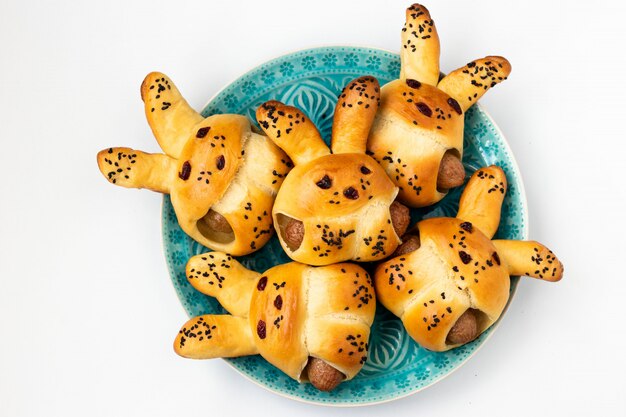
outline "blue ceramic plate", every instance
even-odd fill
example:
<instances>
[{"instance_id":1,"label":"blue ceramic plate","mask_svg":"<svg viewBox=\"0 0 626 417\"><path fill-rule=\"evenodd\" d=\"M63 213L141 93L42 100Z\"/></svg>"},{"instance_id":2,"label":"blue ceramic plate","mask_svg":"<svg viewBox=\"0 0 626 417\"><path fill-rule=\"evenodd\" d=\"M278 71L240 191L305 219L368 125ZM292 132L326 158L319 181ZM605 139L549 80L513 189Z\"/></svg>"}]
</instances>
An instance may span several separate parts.
<instances>
[{"instance_id":1,"label":"blue ceramic plate","mask_svg":"<svg viewBox=\"0 0 626 417\"><path fill-rule=\"evenodd\" d=\"M493 327L472 343L444 353L429 352L416 344L406 333L400 321L379 304L372 329L369 357L360 374L352 380L341 384L331 393L320 392L308 384L299 384L258 356L225 360L247 378L274 392L294 399L321 404L341 406L372 404L396 399L416 392L444 378L468 360L486 340L493 331ZM286 55L268 62L248 72L226 87L211 100L202 112L204 116L220 113L239 113L255 120L255 110L262 103L273 98L303 109L320 130L324 138L330 138L332 116L339 91L353 78L366 74L376 76L382 85L399 77L400 62L398 54L376 49L357 47L326 47L305 50ZM480 167L496 163L503 168L509 182L509 189L504 201L501 224L496 237L510 239L527 239L528 218L522 179L510 149L502 134L488 115L478 106L473 106L465 115L464 155L463 162L468 174ZM164 248L171 277L181 303L190 316L226 312L215 299L197 292L188 282L185 276L185 264L190 257L208 250L190 239L180 228L168 196L164 196L162 215ZM246 267L262 272L275 265L290 261L275 236L265 247L253 254L239 259ZM461 189L457 189L436 205L412 211L413 222L427 217L456 215ZM511 296L516 289L518 278L512 278Z\"/></svg>"}]
</instances>

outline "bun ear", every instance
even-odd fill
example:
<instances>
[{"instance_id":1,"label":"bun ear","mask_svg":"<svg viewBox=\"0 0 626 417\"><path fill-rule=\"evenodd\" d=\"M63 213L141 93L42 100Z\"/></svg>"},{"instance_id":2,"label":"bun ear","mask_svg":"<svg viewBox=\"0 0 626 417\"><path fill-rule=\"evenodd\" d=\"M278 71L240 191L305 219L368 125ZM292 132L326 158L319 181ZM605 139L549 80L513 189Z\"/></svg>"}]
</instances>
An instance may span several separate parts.
<instances>
[{"instance_id":1,"label":"bun ear","mask_svg":"<svg viewBox=\"0 0 626 417\"><path fill-rule=\"evenodd\" d=\"M114 148L110 148L100 151L97 156L98 167L107 180L116 185L129 188L147 188L154 191L166 194L170 192L170 183L175 176L176 164L176 160L166 155L160 154L150 154L123 147L118 147Z\"/></svg>"},{"instance_id":2,"label":"bun ear","mask_svg":"<svg viewBox=\"0 0 626 417\"><path fill-rule=\"evenodd\" d=\"M480 168L473 174L461 196L457 218L470 223L477 228L490 239L496 234L500 221L502 204L506 193L507 185L506 177L502 169L496 165L484 168Z\"/></svg>"},{"instance_id":3,"label":"bun ear","mask_svg":"<svg viewBox=\"0 0 626 417\"><path fill-rule=\"evenodd\" d=\"M493 240L493 244L496 246L498 255L508 267L509 275L527 276L553 282L559 281L562 277L564 269L562 264L553 252L539 242L532 241Z\"/></svg>"},{"instance_id":4,"label":"bun ear","mask_svg":"<svg viewBox=\"0 0 626 417\"><path fill-rule=\"evenodd\" d=\"M215 297L226 310L236 316L247 317L249 312L251 296L260 274L254 271L248 270L230 255L219 252L211 252L191 257L186 267L186 276L193 287L204 294Z\"/></svg>"},{"instance_id":5,"label":"bun ear","mask_svg":"<svg viewBox=\"0 0 626 417\"><path fill-rule=\"evenodd\" d=\"M401 58L401 70L400 79L404 80L413 79L429 85L436 86L439 79L440 44L438 34L434 22L430 16L429 11L423 6L419 4L414 4L406 10L406 21L401 34L402 39Z\"/></svg>"},{"instance_id":6,"label":"bun ear","mask_svg":"<svg viewBox=\"0 0 626 417\"><path fill-rule=\"evenodd\" d=\"M170 79L165 74L158 72L152 72L146 76L141 86L141 97L145 104L145 112L147 120L162 150L168 155L178 159L189 137L192 127L204 119L201 115L191 108Z\"/></svg>"},{"instance_id":7,"label":"bun ear","mask_svg":"<svg viewBox=\"0 0 626 417\"><path fill-rule=\"evenodd\" d=\"M174 342L174 349L177 354L183 357L195 359L208 359L222 357L236 357L257 354L258 351L254 343L250 326L247 318L236 317L228 315L204 315L190 319L185 323L179 332Z\"/></svg>"},{"instance_id":8,"label":"bun ear","mask_svg":"<svg viewBox=\"0 0 626 417\"><path fill-rule=\"evenodd\" d=\"M488 90L504 80L506 80L512 69L509 61L502 57L498 56L490 56L473 61L462 67L450 73L439 82L438 88L457 100L464 112L482 97Z\"/></svg>"},{"instance_id":9,"label":"bun ear","mask_svg":"<svg viewBox=\"0 0 626 417\"><path fill-rule=\"evenodd\" d=\"M341 92L335 110L332 129L332 149L334 154L343 153L365 153L368 135L378 109L380 100L380 89L378 80L371 76L363 76L351 81Z\"/></svg>"},{"instance_id":10,"label":"bun ear","mask_svg":"<svg viewBox=\"0 0 626 417\"><path fill-rule=\"evenodd\" d=\"M263 130L272 141L286 152L296 166L322 156L330 154L330 150L321 137L313 122L300 110L294 107L286 105L278 101L268 101L260 106L256 112L257 121Z\"/></svg>"}]
</instances>

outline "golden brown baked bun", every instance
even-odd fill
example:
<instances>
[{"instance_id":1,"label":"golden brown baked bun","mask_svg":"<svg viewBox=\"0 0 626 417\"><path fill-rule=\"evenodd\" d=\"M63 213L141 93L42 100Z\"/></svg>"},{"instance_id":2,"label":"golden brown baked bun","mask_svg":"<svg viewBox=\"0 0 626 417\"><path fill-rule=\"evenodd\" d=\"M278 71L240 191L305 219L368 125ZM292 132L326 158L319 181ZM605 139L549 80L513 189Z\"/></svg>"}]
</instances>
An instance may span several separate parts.
<instances>
[{"instance_id":1,"label":"golden brown baked bun","mask_svg":"<svg viewBox=\"0 0 626 417\"><path fill-rule=\"evenodd\" d=\"M552 252L539 243L501 240L491 240L498 227L491 219L500 219L500 212L506 189L506 178L500 167L492 166L480 169L473 174L461 198L458 218L430 218L420 222L408 233L419 238L412 251L399 255L380 264L375 271L375 286L379 301L402 320L410 336L418 343L429 350L444 351L458 346L474 339L493 324L500 316L508 300L511 275L526 275L550 281L557 281L562 278L563 268L561 263Z\"/></svg>"},{"instance_id":2,"label":"golden brown baked bun","mask_svg":"<svg viewBox=\"0 0 626 417\"><path fill-rule=\"evenodd\" d=\"M287 175L279 192L272 212L279 239L285 251L294 260L311 265L325 265L349 260L364 261L374 261L389 256L397 248L403 229L399 233L395 230L392 204L398 191L379 164L364 152L369 128L378 108L379 90L377 79L370 77L360 77L347 85L341 93L336 107L333 121L332 144L333 154L323 141L317 129L301 110L275 101L265 103L257 109L257 118L261 127L278 146L282 147L295 163L295 168Z\"/></svg>"},{"instance_id":3,"label":"golden brown baked bun","mask_svg":"<svg viewBox=\"0 0 626 417\"><path fill-rule=\"evenodd\" d=\"M274 267L261 274L246 269L229 255L217 251L192 257L187 266L187 276L192 285L203 293L216 297L232 315L207 315L193 318L184 325L175 340L174 348L179 355L192 358L234 357L259 353L267 360L291 377L299 381L311 379L314 384L319 380L320 375L307 368L312 358L323 362L330 371L340 375L339 381L352 379L361 369L367 357L368 341L376 306L374 289L369 276L362 268L354 264L344 263L321 267L314 267L294 262Z\"/></svg>"},{"instance_id":4,"label":"golden brown baked bun","mask_svg":"<svg viewBox=\"0 0 626 417\"><path fill-rule=\"evenodd\" d=\"M127 148L110 148L100 152L97 159L100 170L111 183L125 187L144 188L169 194L181 228L196 241L209 248L237 255L245 255L262 247L273 234L271 211L275 197L284 177L292 165L285 153L266 137L252 131L250 122L246 117L238 115L216 115L205 118L190 108L173 83L166 75L157 72L148 74L141 86L141 96L145 103L146 116L153 132L165 154L149 154Z\"/></svg>"},{"instance_id":5,"label":"golden brown baked bun","mask_svg":"<svg viewBox=\"0 0 626 417\"><path fill-rule=\"evenodd\" d=\"M461 162L463 151L464 112L480 98L487 90L507 78L512 68L506 58L491 56L473 61L439 79L439 40L435 24L426 8L416 3L407 9L405 26L402 31L401 68L400 78L382 87L380 107L371 129L367 145L368 153L382 165L392 180L399 188L398 200L411 207L422 207L434 204L442 199L449 189L463 184L465 176Z\"/></svg>"}]
</instances>

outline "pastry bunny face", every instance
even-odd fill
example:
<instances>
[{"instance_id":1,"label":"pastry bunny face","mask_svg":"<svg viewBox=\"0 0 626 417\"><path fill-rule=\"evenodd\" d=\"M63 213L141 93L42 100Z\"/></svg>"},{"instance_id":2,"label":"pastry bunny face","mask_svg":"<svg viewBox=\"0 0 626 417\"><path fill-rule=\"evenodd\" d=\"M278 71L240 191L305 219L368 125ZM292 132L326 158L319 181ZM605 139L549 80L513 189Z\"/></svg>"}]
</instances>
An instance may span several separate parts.
<instances>
[{"instance_id":1,"label":"pastry bunny face","mask_svg":"<svg viewBox=\"0 0 626 417\"><path fill-rule=\"evenodd\" d=\"M339 264L317 268L294 262L277 266L261 274L248 270L228 255L216 251L194 257L187 264L187 275L190 282L196 289L208 295L215 296L232 315L206 315L193 318L182 327L174 343L175 351L182 356L196 358L233 357L260 353L268 361L296 380L309 380L319 389L330 390L329 379L338 382L355 377L367 358L368 340L375 309L375 294L369 275L359 266L352 264Z\"/></svg>"},{"instance_id":2,"label":"pastry bunny face","mask_svg":"<svg viewBox=\"0 0 626 417\"><path fill-rule=\"evenodd\" d=\"M506 178L500 167L492 166L479 169L471 178L461 198L458 218L432 218L421 221L408 233L414 236L412 247L405 251L404 244L398 249L399 255L379 265L375 274L376 291L382 304L402 319L408 333L421 345L430 350L443 351L471 341L495 322L503 311L509 297L510 275L528 275L548 281L559 281L563 273L562 264L549 249L537 242L490 240L499 226L501 205L506 191Z\"/></svg>"},{"instance_id":3,"label":"pastry bunny face","mask_svg":"<svg viewBox=\"0 0 626 417\"><path fill-rule=\"evenodd\" d=\"M335 111L332 136L332 151L326 146L312 122L298 109L273 101L261 105L257 111L257 118L261 127L294 161L295 167L286 178L277 196L273 211L280 241L288 255L298 261L313 265L322 265L349 260L369 261L383 258L393 252L400 242L399 237L404 230L398 230L394 215L397 205L392 205L398 191L379 164L365 153L365 142L379 103L378 81L372 77L361 77L349 83L341 93ZM408 219L408 210L404 210L402 214Z\"/></svg>"},{"instance_id":4,"label":"pastry bunny face","mask_svg":"<svg viewBox=\"0 0 626 417\"><path fill-rule=\"evenodd\" d=\"M216 115L205 118L190 108L171 80L162 73L150 73L140 87L147 118L154 135L166 154L149 154L128 148L109 148L98 153L99 168L111 183L126 187L147 188L170 195L180 226L192 238L205 246L238 255L244 255L262 247L272 235L273 230L270 212L275 195L291 165L286 155L266 137L252 132L249 120L241 115Z\"/></svg>"},{"instance_id":5,"label":"pastry bunny face","mask_svg":"<svg viewBox=\"0 0 626 417\"><path fill-rule=\"evenodd\" d=\"M473 61L440 79L439 64L439 40L436 28L426 7L414 3L406 12L406 22L402 31L401 68L400 78L389 83L382 88L380 109L371 130L367 146L368 151L383 167L400 190L398 200L411 207L423 207L436 203L446 195L448 189L461 185L466 177L461 160L463 149L464 112L470 107L489 89L507 78L512 68L506 58L491 56Z\"/></svg>"}]
</instances>

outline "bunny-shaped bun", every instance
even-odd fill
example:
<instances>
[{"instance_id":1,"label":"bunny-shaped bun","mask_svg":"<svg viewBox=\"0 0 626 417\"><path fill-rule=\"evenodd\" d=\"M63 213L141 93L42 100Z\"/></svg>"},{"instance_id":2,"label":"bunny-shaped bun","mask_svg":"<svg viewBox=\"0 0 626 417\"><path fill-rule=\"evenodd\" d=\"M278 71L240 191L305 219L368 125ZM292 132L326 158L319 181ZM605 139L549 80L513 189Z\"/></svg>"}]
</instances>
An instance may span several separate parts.
<instances>
[{"instance_id":1,"label":"bunny-shaped bun","mask_svg":"<svg viewBox=\"0 0 626 417\"><path fill-rule=\"evenodd\" d=\"M145 104L145 112L152 131L165 154L150 154L128 148L109 148L98 153L98 164L101 171L111 183L125 187L146 188L170 195L181 228L196 241L209 248L237 255L245 255L262 247L273 234L271 211L275 196L284 177L292 166L284 152L265 136L253 132L249 121L245 116L225 114L203 117L189 106L171 80L162 73L153 72L146 77L141 86L141 96Z\"/></svg>"},{"instance_id":2,"label":"bunny-shaped bun","mask_svg":"<svg viewBox=\"0 0 626 417\"><path fill-rule=\"evenodd\" d=\"M350 82L341 93L334 114L332 134L332 153L313 124L301 110L275 101L266 102L257 109L258 122L267 135L291 157L295 167L286 177L275 201L273 216L279 239L285 251L292 259L311 265L325 265L349 260L364 261L378 260L390 255L400 243L400 238L410 222L408 209L395 201L398 191L379 164L365 153L366 138L379 105L379 85L375 77L364 76Z\"/></svg>"},{"instance_id":3,"label":"bunny-shaped bun","mask_svg":"<svg viewBox=\"0 0 626 417\"><path fill-rule=\"evenodd\" d=\"M506 178L501 168L493 166L480 169L474 173L462 195L457 218L432 218L421 221L409 231L411 238L398 248L397 255L378 266L375 273L375 287L379 301L402 320L409 335L425 348L436 351L444 351L471 341L492 325L500 316L509 298L510 275L525 275L549 281L557 281L562 278L563 266L553 253L540 243L529 241L491 240L499 225L501 207L506 190Z\"/></svg>"},{"instance_id":4,"label":"bunny-shaped bun","mask_svg":"<svg viewBox=\"0 0 626 417\"><path fill-rule=\"evenodd\" d=\"M406 22L402 31L401 68L400 79L391 82L382 87L380 109L373 124L367 145L368 153L380 163L400 190L398 200L411 207L422 207L434 204L442 199L450 188L461 185L466 177L461 161L463 148L464 112L470 107L489 89L507 78L512 68L506 58L491 56L473 61L440 79L439 64L439 39L435 25L427 9L419 4L414 4L406 10Z\"/></svg>"},{"instance_id":5,"label":"bunny-shaped bun","mask_svg":"<svg viewBox=\"0 0 626 417\"><path fill-rule=\"evenodd\" d=\"M367 358L370 327L374 319L376 304L374 291L369 275L359 266L347 263L318 267L313 267L294 262L273 267L262 274L246 269L229 255L218 252L211 252L190 258L186 271L189 282L200 292L215 297L231 315L205 315L191 319L183 326L175 340L174 348L179 355L190 358L202 359L260 354L268 361L297 381L309 381L320 390L330 391L342 381L351 379L359 372Z\"/></svg>"}]
</instances>

